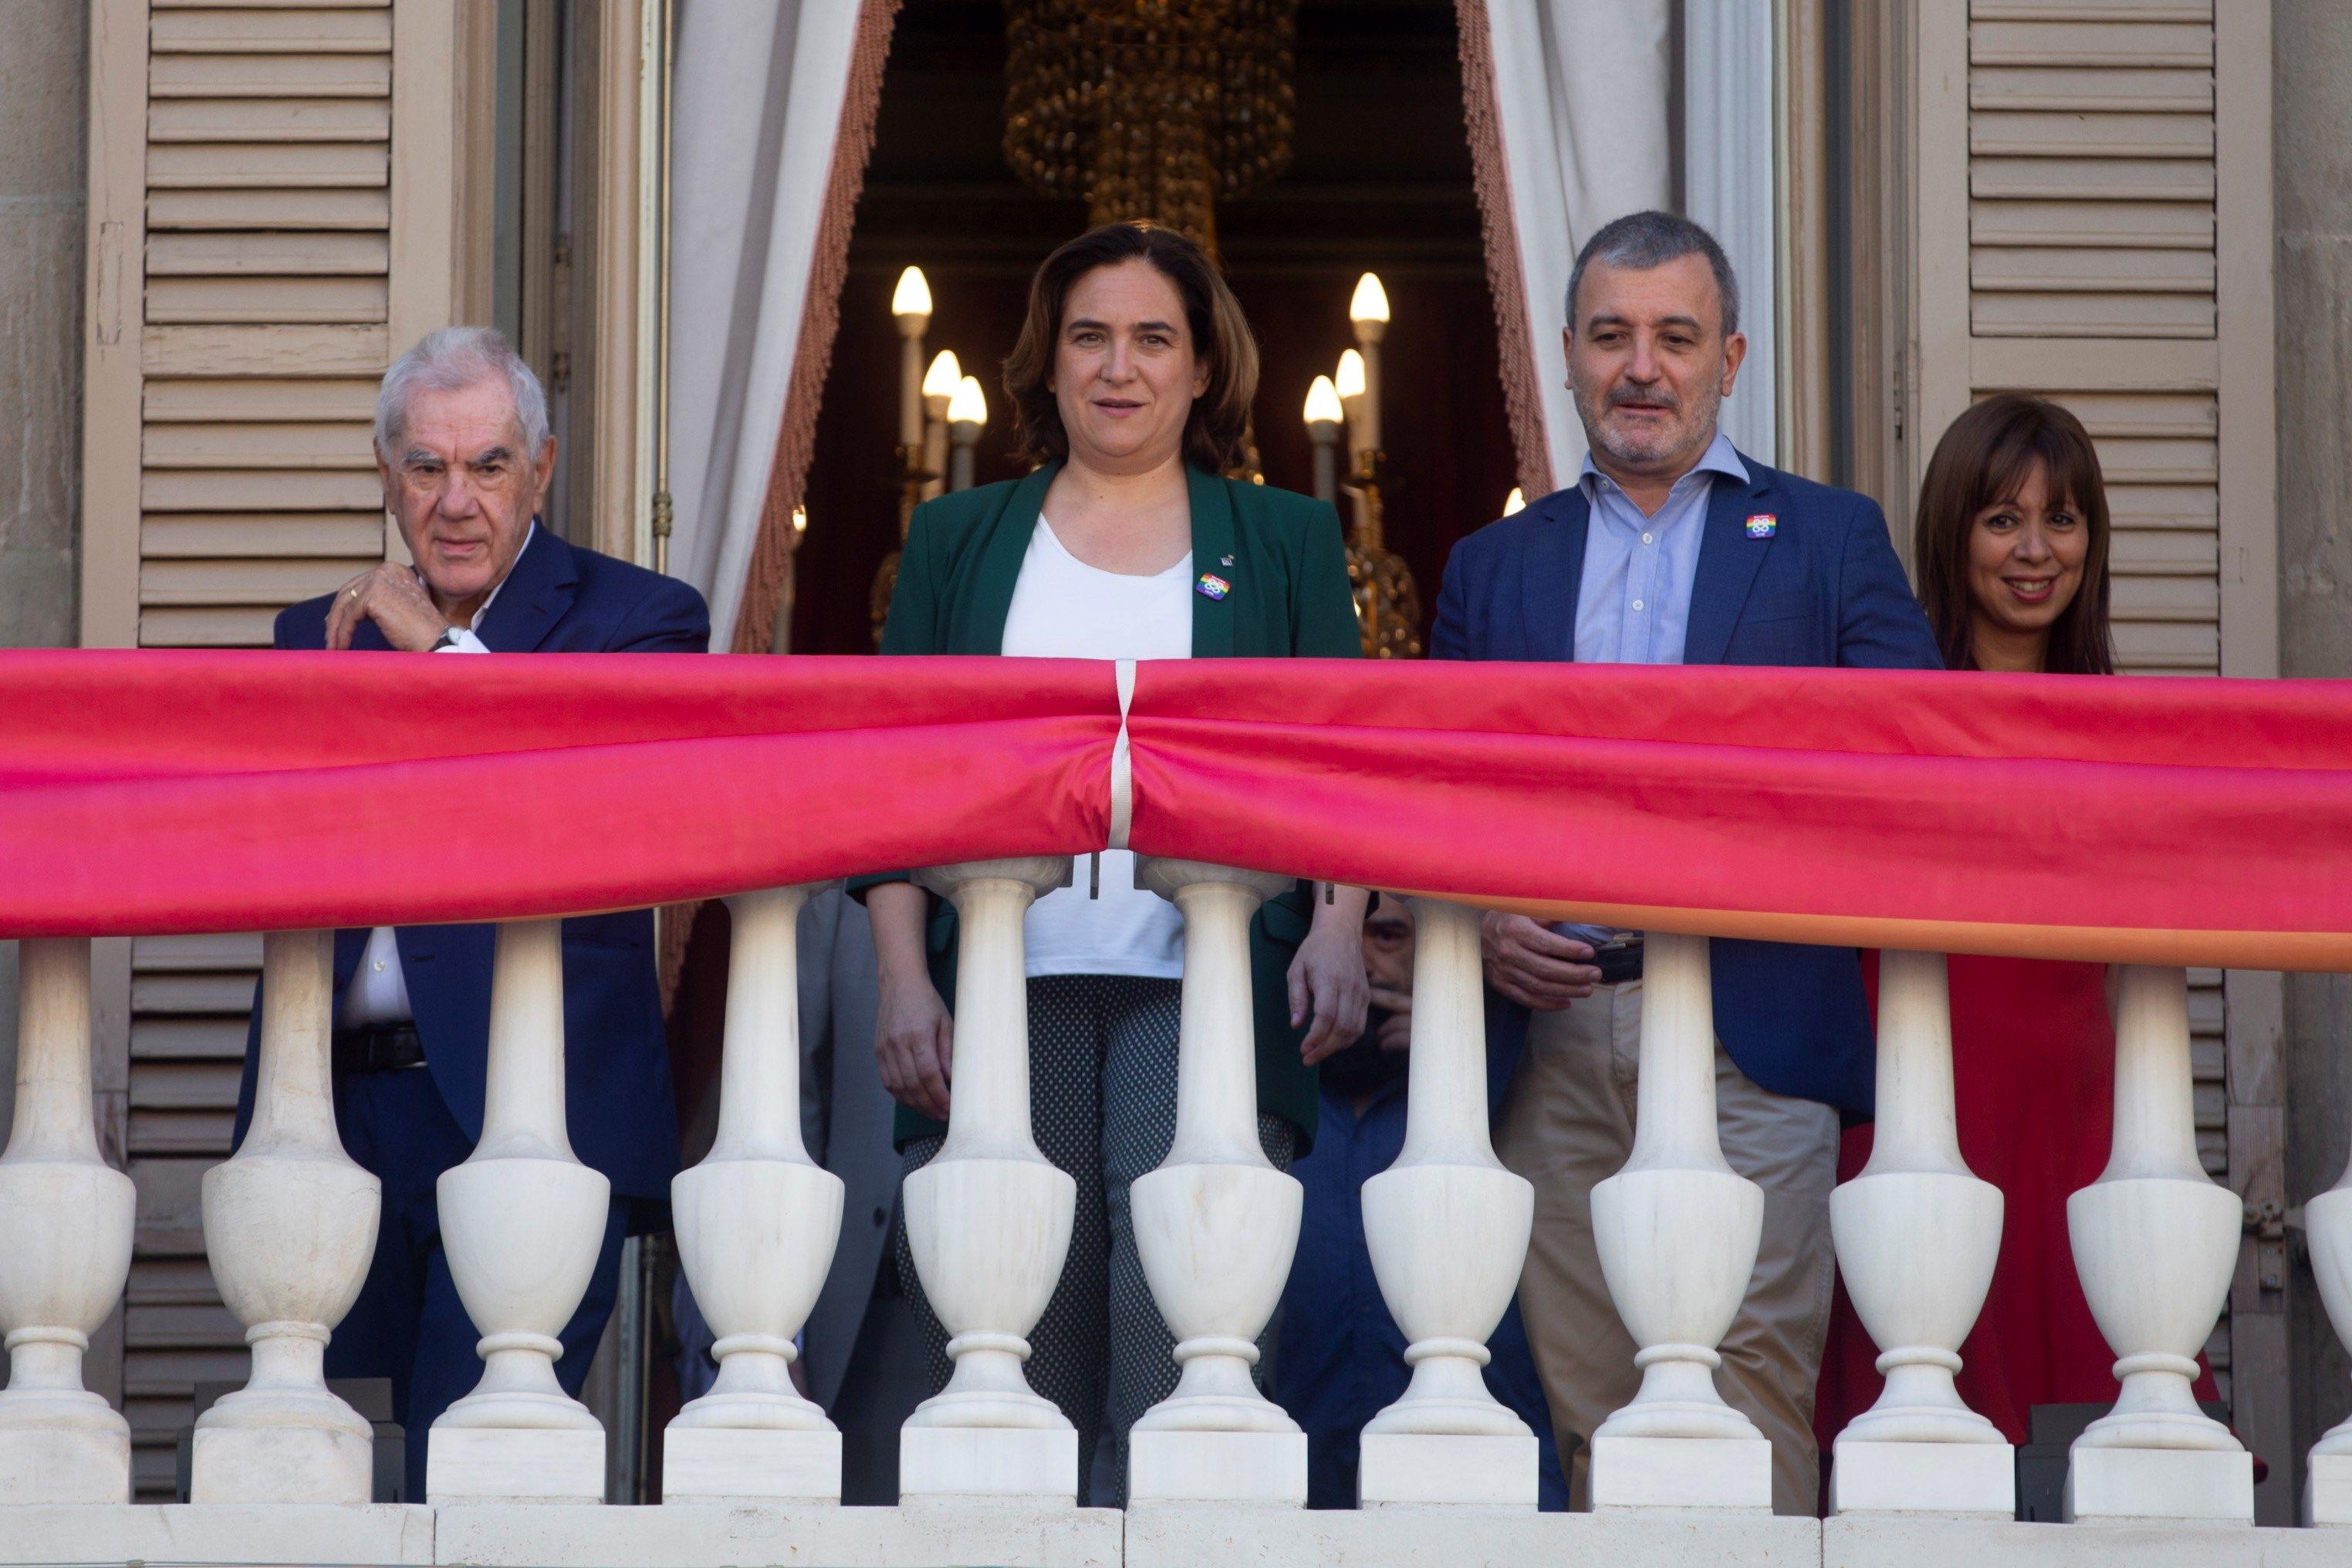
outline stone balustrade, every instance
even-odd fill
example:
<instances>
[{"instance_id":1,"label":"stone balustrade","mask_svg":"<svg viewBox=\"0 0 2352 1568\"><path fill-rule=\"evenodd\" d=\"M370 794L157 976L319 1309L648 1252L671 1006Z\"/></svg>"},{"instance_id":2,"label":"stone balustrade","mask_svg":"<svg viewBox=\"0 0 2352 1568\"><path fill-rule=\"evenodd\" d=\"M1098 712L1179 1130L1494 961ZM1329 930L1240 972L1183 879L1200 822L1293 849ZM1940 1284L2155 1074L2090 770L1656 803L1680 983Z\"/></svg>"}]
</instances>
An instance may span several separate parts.
<instances>
[{"instance_id":1,"label":"stone balustrade","mask_svg":"<svg viewBox=\"0 0 2352 1568\"><path fill-rule=\"evenodd\" d=\"M565 1133L561 951L553 921L499 927L483 1139L438 1187L451 1273L481 1333L482 1379L431 1431L427 1499L413 1509L365 1505L367 1427L321 1381L320 1352L355 1293L375 1236L377 1184L341 1154L328 1079L329 940L316 931L268 936L258 1097L251 1135L203 1185L211 1270L253 1346L251 1380L196 1427L192 1508L130 1508L129 1428L81 1380L83 1352L122 1291L134 1226L131 1182L101 1160L90 1113L89 942L71 938L24 942L15 1121L0 1167L0 1320L11 1371L0 1401L0 1562L671 1563L1493 1563L1542 1560L1820 1563L2352 1562L2352 1422L2312 1450L2305 1531L2253 1531L2252 1458L2189 1396L2196 1355L2223 1304L2241 1229L2238 1199L2203 1175L2195 1154L2184 973L2118 967L2113 1157L2068 1208L2075 1259L2122 1384L2116 1405L2074 1445L2064 1526L2017 1526L2011 1447L1955 1391L1960 1348L1993 1279L2001 1195L1966 1169L1957 1138L1943 957L1889 952L1880 990L1878 1133L1870 1164L1832 1199L1837 1258L1887 1379L1881 1400L1838 1438L1830 1521L1771 1519L1767 1444L1718 1392L1715 1369L1759 1245L1761 1192L1726 1164L1717 1141L1707 938L1660 931L1647 938L1639 1122L1632 1158L1592 1198L1605 1282L1639 1348L1640 1392L1593 1435L1591 1516L1536 1516L1536 1439L1479 1375L1528 1242L1533 1191L1497 1163L1488 1139L1477 911L1420 897L1407 1138L1398 1161L1363 1189L1365 1227L1380 1287L1410 1342L1411 1386L1365 1429L1359 1512L1307 1515L1305 1437L1250 1375L1299 1235L1299 1185L1267 1164L1256 1141L1246 934L1253 910L1286 879L1190 862L1142 860L1139 882L1176 902L1186 923L1177 1134L1165 1162L1134 1187L1139 1248L1182 1366L1176 1392L1137 1423L1129 1511L1076 1509L1081 1458L1070 1423L1028 1385L1023 1362L1069 1246L1075 1187L1031 1137L1022 922L1031 900L1070 877L1066 858L940 867L921 876L961 914L954 1112L940 1154L905 1184L913 1261L950 1336L953 1377L904 1427L899 1509L842 1508L840 1434L791 1384L794 1340L833 1260L843 1187L812 1162L799 1134L794 920L806 887L737 897L717 1142L673 1189L683 1268L719 1338L719 1381L669 1425L660 1509L604 1506L606 1434L554 1381L555 1337L585 1290L604 1224L607 1181L575 1159ZM2315 1269L2337 1331L2352 1338L2352 1175L2305 1210Z\"/></svg>"}]
</instances>

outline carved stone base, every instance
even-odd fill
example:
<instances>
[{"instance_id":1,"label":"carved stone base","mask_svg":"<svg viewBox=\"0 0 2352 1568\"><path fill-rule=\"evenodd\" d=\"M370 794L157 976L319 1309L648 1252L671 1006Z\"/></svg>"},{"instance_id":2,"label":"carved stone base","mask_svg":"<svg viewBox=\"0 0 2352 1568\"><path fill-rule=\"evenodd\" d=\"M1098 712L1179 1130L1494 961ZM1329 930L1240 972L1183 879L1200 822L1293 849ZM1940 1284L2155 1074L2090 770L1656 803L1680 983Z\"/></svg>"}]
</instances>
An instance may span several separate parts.
<instances>
[{"instance_id":1,"label":"carved stone base","mask_svg":"<svg viewBox=\"0 0 2352 1568\"><path fill-rule=\"evenodd\" d=\"M910 1426L901 1430L899 1475L902 1502L912 1503L929 1499L1015 1498L1073 1508L1077 1494L1077 1435L1072 1427L1046 1428Z\"/></svg>"},{"instance_id":2,"label":"carved stone base","mask_svg":"<svg viewBox=\"0 0 2352 1568\"><path fill-rule=\"evenodd\" d=\"M1317 1510L1255 1509L1244 1512L1213 1504L1162 1503L1133 1506L1125 1515L1124 1568L1822 1568L1822 1521L1731 1509L1683 1512L1668 1520L1632 1509L1566 1514L1523 1510L1412 1507ZM1832 1563L1831 1568L1922 1568L1916 1555ZM2241 1568L2201 1559L2196 1562L2135 1563L2132 1568ZM2079 1561L2043 1557L2032 1568L2077 1568ZM1981 1555L1958 1568L1992 1568L1993 1560ZM540 1562L532 1568L562 1568Z\"/></svg>"},{"instance_id":3,"label":"carved stone base","mask_svg":"<svg viewBox=\"0 0 2352 1568\"><path fill-rule=\"evenodd\" d=\"M912 1568L916 1565L992 1564L1002 1568L1121 1568L1124 1515L1113 1509L1077 1510L1007 1499L957 1502L941 1499L912 1508L746 1502L723 1508L702 1504L626 1507L464 1504L435 1510L434 1540L446 1562L485 1568ZM315 1557L280 1563L328 1563L332 1559Z\"/></svg>"},{"instance_id":4,"label":"carved stone base","mask_svg":"<svg viewBox=\"0 0 2352 1568\"><path fill-rule=\"evenodd\" d=\"M601 1502L605 1493L605 1434L599 1428L535 1428L457 1427L436 1425L428 1435L427 1501L435 1504L463 1500L531 1502Z\"/></svg>"},{"instance_id":5,"label":"carved stone base","mask_svg":"<svg viewBox=\"0 0 2352 1568\"><path fill-rule=\"evenodd\" d=\"M127 1426L119 1432L94 1427L0 1427L0 1504L60 1503L129 1503L131 1486L130 1442Z\"/></svg>"},{"instance_id":6,"label":"carved stone base","mask_svg":"<svg viewBox=\"0 0 2352 1568\"><path fill-rule=\"evenodd\" d=\"M1303 1507L1307 1497L1307 1440L1303 1432L1208 1432L1137 1430L1129 1436L1129 1501L1215 1501L1260 1503Z\"/></svg>"},{"instance_id":7,"label":"carved stone base","mask_svg":"<svg viewBox=\"0 0 2352 1568\"><path fill-rule=\"evenodd\" d=\"M373 1497L373 1442L372 1432L292 1426L208 1428L199 1424L192 1438L190 1501L196 1503L302 1503L367 1504Z\"/></svg>"},{"instance_id":8,"label":"carved stone base","mask_svg":"<svg viewBox=\"0 0 2352 1568\"><path fill-rule=\"evenodd\" d=\"M2072 1450L2063 1495L2063 1516L2068 1521L2103 1519L2189 1519L2252 1524L2254 1506L2252 1455L2245 1451L2104 1447L2077 1446Z\"/></svg>"},{"instance_id":9,"label":"carved stone base","mask_svg":"<svg viewBox=\"0 0 2352 1568\"><path fill-rule=\"evenodd\" d=\"M842 1439L837 1430L775 1430L671 1426L665 1431L662 1495L665 1503L711 1502L732 1504L759 1501L838 1502L842 1485Z\"/></svg>"},{"instance_id":10,"label":"carved stone base","mask_svg":"<svg viewBox=\"0 0 2352 1568\"><path fill-rule=\"evenodd\" d=\"M2015 1519L2015 1450L2008 1444L1928 1442L1878 1442L1841 1438L1835 1445L1830 1481L1830 1511L1835 1514L1861 1512L1909 1512Z\"/></svg>"},{"instance_id":11,"label":"carved stone base","mask_svg":"<svg viewBox=\"0 0 2352 1568\"><path fill-rule=\"evenodd\" d=\"M0 1563L24 1568L59 1563L298 1564L368 1564L379 1568L422 1568L434 1563L435 1514L423 1505L215 1504L198 1505L113 1504L16 1507L0 1513Z\"/></svg>"},{"instance_id":12,"label":"carved stone base","mask_svg":"<svg viewBox=\"0 0 2352 1568\"><path fill-rule=\"evenodd\" d=\"M1590 1489L1593 1509L1647 1507L1747 1509L1769 1511L1772 1503L1770 1443L1763 1438L1629 1437L1602 1433L1595 1435L1590 1463Z\"/></svg>"},{"instance_id":13,"label":"carved stone base","mask_svg":"<svg viewBox=\"0 0 2352 1568\"><path fill-rule=\"evenodd\" d=\"M1531 1509L1538 1505L1538 1440L1533 1435L1523 1436L1366 1433L1360 1441L1359 1502L1363 1507L1406 1504L1466 1504Z\"/></svg>"},{"instance_id":14,"label":"carved stone base","mask_svg":"<svg viewBox=\"0 0 2352 1568\"><path fill-rule=\"evenodd\" d=\"M2303 1500L2303 1522L2307 1525L2352 1525L2352 1454L2314 1454L2309 1460Z\"/></svg>"}]
</instances>

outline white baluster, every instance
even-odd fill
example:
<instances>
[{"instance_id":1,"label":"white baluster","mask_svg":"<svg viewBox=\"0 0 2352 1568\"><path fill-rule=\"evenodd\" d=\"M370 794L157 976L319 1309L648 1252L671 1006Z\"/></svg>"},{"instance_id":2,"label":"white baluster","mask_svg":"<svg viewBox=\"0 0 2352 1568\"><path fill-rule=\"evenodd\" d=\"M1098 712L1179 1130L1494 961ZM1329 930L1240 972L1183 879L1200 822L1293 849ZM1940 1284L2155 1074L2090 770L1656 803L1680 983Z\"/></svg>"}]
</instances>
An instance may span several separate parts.
<instances>
[{"instance_id":1,"label":"white baluster","mask_svg":"<svg viewBox=\"0 0 2352 1568\"><path fill-rule=\"evenodd\" d=\"M1831 1484L1831 1511L1907 1511L2015 1516L2014 1451L1992 1423L1968 1408L1955 1386L1961 1346L1981 1310L1997 1266L2003 1215L2002 1194L1968 1171L1958 1142L1947 963L1941 953L1887 951L1880 958L1875 1125L1871 1158L1861 1174L1834 1190L1830 1211L1837 1253L1856 1312L1882 1351L1876 1365L1886 1380L1878 1401L1836 1437Z\"/></svg>"},{"instance_id":2,"label":"white baluster","mask_svg":"<svg viewBox=\"0 0 2352 1568\"><path fill-rule=\"evenodd\" d=\"M8 1387L0 1393L0 1503L126 1503L131 1492L129 1429L124 1418L82 1384L82 1365L89 1337L112 1311L128 1277L135 1215L135 1191L130 1178L102 1163L94 1131L90 1061L89 942L78 938L24 941L19 949L19 1027L13 1127L0 1163L0 1326L11 1363Z\"/></svg>"},{"instance_id":3,"label":"white baluster","mask_svg":"<svg viewBox=\"0 0 2352 1568\"><path fill-rule=\"evenodd\" d=\"M2068 1198L2069 1233L2085 1296L2103 1333L2119 1356L2114 1371L2123 1384L2115 1409L2091 1426L2072 1446L2065 1493L2067 1517L2173 1517L2252 1521L2252 1458L2226 1427L2198 1410L2192 1389L2196 1361L2226 1299L2242 1226L2242 1203L2204 1174L2196 1150L2185 974L2180 969L2130 966L2117 969L2115 1135L2110 1161L2097 1181Z\"/></svg>"},{"instance_id":4,"label":"white baluster","mask_svg":"<svg viewBox=\"0 0 2352 1568\"><path fill-rule=\"evenodd\" d=\"M1075 1502L1077 1473L1076 1431L1054 1404L1031 1391L1023 1371L1030 1332L1050 1300L1068 1250L1075 1211L1076 1182L1044 1158L1034 1140L1030 1110L1028 1026L1022 919L1036 896L1069 881L1070 860L1057 856L970 863L925 871L918 880L955 902L961 925L950 1130L937 1156L904 1180L903 1210L912 1258L928 1300L950 1334L953 1373L945 1390L918 1406L900 1434L901 1497L1012 1496Z\"/></svg>"},{"instance_id":5,"label":"white baluster","mask_svg":"<svg viewBox=\"0 0 2352 1568\"><path fill-rule=\"evenodd\" d=\"M1479 912L1442 900L1412 899L1416 931L1405 1142L1395 1162L1361 1189L1365 1230L1373 1268L1391 1312L1410 1342L1404 1357L1414 1370L1405 1394L1366 1425L1360 1441L1359 1498L1365 1504L1458 1502L1533 1507L1537 1500L1538 1442L1527 1424L1492 1396L1481 1371L1490 1359L1486 1344L1516 1291L1531 1233L1534 1187L1496 1161L1490 1139Z\"/></svg>"},{"instance_id":6,"label":"white baluster","mask_svg":"<svg viewBox=\"0 0 2352 1568\"><path fill-rule=\"evenodd\" d=\"M254 1360L247 1386L219 1400L198 1420L193 1438L191 1498L194 1502L368 1502L372 1495L373 1436L370 1424L325 1385L321 1361L331 1331L355 1301L372 1263L378 1231L381 1182L347 1157L336 1130L330 1057L333 938L327 931L299 931L265 935L262 1022L252 1124L236 1155L205 1173L203 1183L204 1226L212 1273L229 1309L245 1327Z\"/></svg>"},{"instance_id":7,"label":"white baluster","mask_svg":"<svg viewBox=\"0 0 2352 1568\"><path fill-rule=\"evenodd\" d=\"M553 1364L563 1350L558 1336L579 1307L592 1279L610 1213L610 1180L577 1161L566 1132L562 976L560 921L546 920L505 922L499 926L489 1024L483 1135L470 1157L438 1177L436 1197L444 1246L454 1284L478 1331L485 1372L476 1388L436 1420L428 1439L427 1495L435 1502L464 1498L593 1501L604 1496L604 1434L595 1415L561 1389Z\"/></svg>"},{"instance_id":8,"label":"white baluster","mask_svg":"<svg viewBox=\"0 0 2352 1568\"><path fill-rule=\"evenodd\" d=\"M1180 860L1150 858L1137 861L1136 885L1173 900L1184 921L1176 1129L1163 1163L1133 1183L1130 1192L1138 1252L1155 1300L1177 1342L1173 1353L1181 1370L1177 1389L1137 1420L1129 1440L1129 1500L1241 1500L1304 1505L1307 1482L1307 1437L1294 1420L1255 1389L1250 1370L1259 1357L1255 1342L1278 1304L1296 1247L1304 1203L1301 1184L1269 1164L1257 1133L1255 1036L1248 927L1258 905L1293 884L1289 878Z\"/></svg>"},{"instance_id":9,"label":"white baluster","mask_svg":"<svg viewBox=\"0 0 2352 1568\"><path fill-rule=\"evenodd\" d=\"M1635 1140L1626 1167L1594 1187L1591 1197L1596 1248L1613 1302L1635 1343L1643 1380L1633 1402L1609 1417L1593 1435L1589 1482L1593 1506L1770 1507L1770 1447L1748 1418L1724 1403L1713 1381L1717 1345L1737 1317L1760 1243L1764 1197L1760 1187L1733 1172L1721 1153L1717 1120L1709 945L1706 938L1652 932L1645 939Z\"/></svg>"},{"instance_id":10,"label":"white baluster","mask_svg":"<svg viewBox=\"0 0 2352 1568\"><path fill-rule=\"evenodd\" d=\"M2313 1268L2324 1305L2340 1341L2352 1347L2352 1164L2332 1190L2314 1196L2305 1206L2305 1226ZM2352 1419L2347 1419L2320 1437L2310 1455L2303 1501L2304 1522L2314 1525L2352 1525Z\"/></svg>"},{"instance_id":11,"label":"white baluster","mask_svg":"<svg viewBox=\"0 0 2352 1568\"><path fill-rule=\"evenodd\" d=\"M686 1406L667 1428L663 1477L664 1501L797 1499L838 1501L841 1489L841 1437L823 1411L793 1389L789 1372L798 1334L824 1281L839 1236L845 1184L810 1160L800 1124L796 916L820 884L753 892L729 899L732 933L718 1131L708 1156L673 1180L673 1205L681 1261L702 1313L716 1332L719 1373L711 1391Z\"/></svg>"}]
</instances>

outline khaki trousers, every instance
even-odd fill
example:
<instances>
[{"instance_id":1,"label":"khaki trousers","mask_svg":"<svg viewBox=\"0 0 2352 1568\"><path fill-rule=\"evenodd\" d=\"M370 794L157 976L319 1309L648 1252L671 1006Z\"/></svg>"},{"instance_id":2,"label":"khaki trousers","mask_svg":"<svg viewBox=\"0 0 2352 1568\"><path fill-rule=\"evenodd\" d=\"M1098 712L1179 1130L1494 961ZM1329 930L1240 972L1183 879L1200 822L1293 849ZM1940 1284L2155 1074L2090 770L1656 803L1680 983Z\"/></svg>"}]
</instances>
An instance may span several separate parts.
<instances>
[{"instance_id":1,"label":"khaki trousers","mask_svg":"<svg viewBox=\"0 0 2352 1568\"><path fill-rule=\"evenodd\" d=\"M1564 1459L1569 1459L1571 1508L1589 1508L1589 1439L1603 1420L1633 1399L1642 1379L1633 1363L1637 1348L1617 1315L1602 1277L1594 1241L1590 1200L1592 1187L1622 1168L1631 1151L1635 1123L1642 984L1639 980L1597 989L1562 1012L1537 1012L1500 1121L1496 1149L1503 1163L1535 1185L1534 1229L1518 1297ZM1736 1068L1717 1046L1716 1084L1722 1151L1732 1168L1764 1188L1762 1242L1741 1310L1719 1348L1718 1389L1772 1443L1774 1511L1810 1516L1818 1511L1820 1461L1812 1431L1815 1389L1832 1302L1834 1268L1828 1212L1841 1127L1832 1107L1767 1092Z\"/></svg>"}]
</instances>

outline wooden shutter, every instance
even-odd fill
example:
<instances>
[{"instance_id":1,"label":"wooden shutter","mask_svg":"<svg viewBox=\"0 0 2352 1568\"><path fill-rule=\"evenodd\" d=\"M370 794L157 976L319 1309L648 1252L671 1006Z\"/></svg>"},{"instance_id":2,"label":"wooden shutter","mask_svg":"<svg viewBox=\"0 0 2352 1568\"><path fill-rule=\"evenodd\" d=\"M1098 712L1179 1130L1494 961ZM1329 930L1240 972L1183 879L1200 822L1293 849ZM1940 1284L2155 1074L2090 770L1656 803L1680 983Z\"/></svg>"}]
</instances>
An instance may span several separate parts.
<instances>
[{"instance_id":1,"label":"wooden shutter","mask_svg":"<svg viewBox=\"0 0 2352 1568\"><path fill-rule=\"evenodd\" d=\"M2270 27L2268 0L1934 0L1916 10L1916 421L1912 484L1945 426L1975 398L2013 388L2053 397L2079 413L2098 445L2114 520L2114 605L2118 658L2126 673L2267 677L2278 674L2271 279ZM2190 971L2199 1142L2207 1168L2257 1205L2280 1200L2279 977ZM2285 1454L2284 1304L2251 1243L2229 1316L2209 1349L2242 1433L2263 1454ZM2275 1458L2263 1518L2285 1523L2285 1467Z\"/></svg>"},{"instance_id":2,"label":"wooden shutter","mask_svg":"<svg viewBox=\"0 0 2352 1568\"><path fill-rule=\"evenodd\" d=\"M370 433L374 387L392 355L449 320L470 258L459 256L460 101L478 21L445 0L95 0L93 11L82 634L86 647L267 647L275 614L384 558L387 536ZM202 1172L226 1154L260 945L254 936L143 937L130 943L126 997L101 999L100 1015L123 1020L100 1042L128 1066L127 1159L140 1192L140 1226L123 1323L121 1396L133 1426L137 1490L143 1500L172 1495L174 1444L197 1382L241 1380L247 1362L241 1330L220 1303L204 1259L199 1194Z\"/></svg>"},{"instance_id":3,"label":"wooden shutter","mask_svg":"<svg viewBox=\"0 0 2352 1568\"><path fill-rule=\"evenodd\" d=\"M137 641L146 647L267 647L274 613L293 601L323 593L384 554L382 503L369 436L374 379L388 362L393 11L383 3L308 8L189 6L156 0L151 20Z\"/></svg>"},{"instance_id":4,"label":"wooden shutter","mask_svg":"<svg viewBox=\"0 0 2352 1568\"><path fill-rule=\"evenodd\" d=\"M2076 409L2098 442L2116 524L2115 601L2118 652L2126 669L2147 674L2221 672L2220 392L2215 44L2212 0L2162 0L2126 6L2074 0L1974 0L1970 6L1926 6L1921 16L1922 55L1955 54L1958 71L1924 70L1928 96L1921 138L1921 452L1971 398L2011 388L2049 395Z\"/></svg>"}]
</instances>

